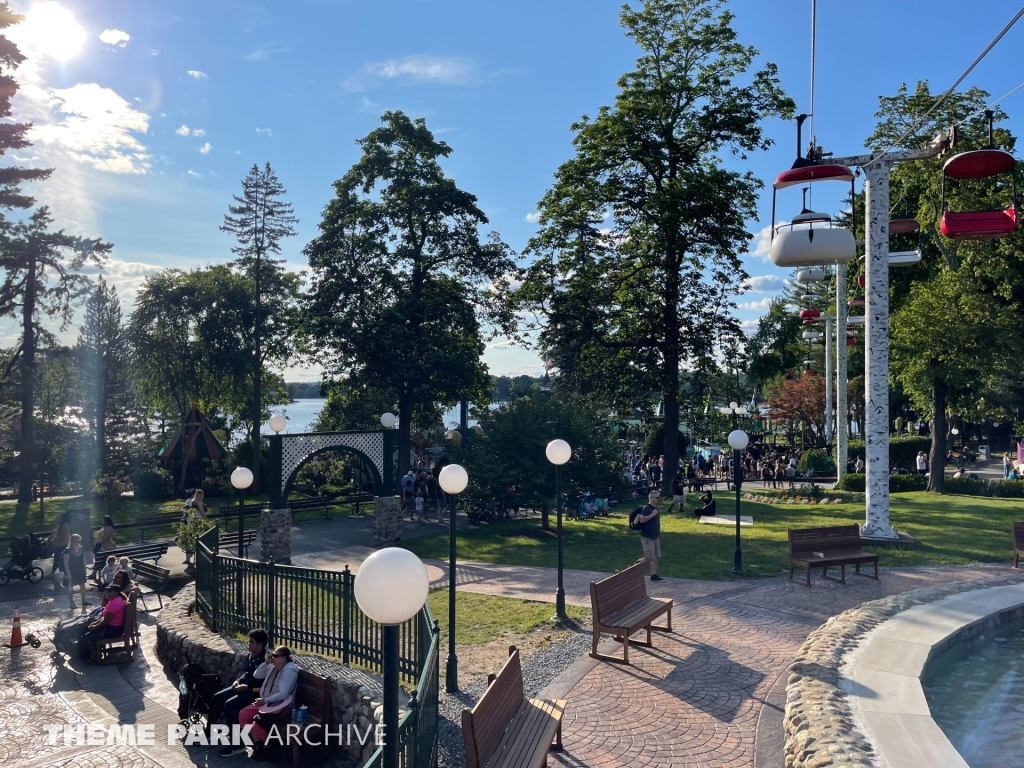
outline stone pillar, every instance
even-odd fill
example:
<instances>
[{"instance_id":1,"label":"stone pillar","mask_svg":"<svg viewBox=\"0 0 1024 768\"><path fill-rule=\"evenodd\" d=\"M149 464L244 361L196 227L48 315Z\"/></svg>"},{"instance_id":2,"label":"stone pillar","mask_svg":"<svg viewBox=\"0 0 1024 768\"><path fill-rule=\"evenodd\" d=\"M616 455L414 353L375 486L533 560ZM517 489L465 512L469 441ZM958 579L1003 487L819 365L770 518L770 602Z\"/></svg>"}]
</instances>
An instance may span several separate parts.
<instances>
[{"instance_id":1,"label":"stone pillar","mask_svg":"<svg viewBox=\"0 0 1024 768\"><path fill-rule=\"evenodd\" d=\"M290 564L290 544L291 512L290 508L278 509L264 508L261 513L260 531L261 549L261 560L268 561L272 559L275 563Z\"/></svg>"},{"instance_id":2,"label":"stone pillar","mask_svg":"<svg viewBox=\"0 0 1024 768\"><path fill-rule=\"evenodd\" d=\"M401 497L395 496L375 496L374 501L374 547L381 547L389 545L398 539L402 512Z\"/></svg>"}]
</instances>

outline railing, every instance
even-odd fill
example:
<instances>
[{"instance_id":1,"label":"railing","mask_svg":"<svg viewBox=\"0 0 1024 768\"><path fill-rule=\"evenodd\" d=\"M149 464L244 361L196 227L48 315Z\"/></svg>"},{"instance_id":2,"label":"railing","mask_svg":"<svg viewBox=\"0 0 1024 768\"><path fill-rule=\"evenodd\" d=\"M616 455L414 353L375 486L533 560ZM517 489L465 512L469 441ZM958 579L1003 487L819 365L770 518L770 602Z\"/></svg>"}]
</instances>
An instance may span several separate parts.
<instances>
[{"instance_id":1,"label":"railing","mask_svg":"<svg viewBox=\"0 0 1024 768\"><path fill-rule=\"evenodd\" d=\"M217 554L220 530L216 525L196 540L196 607L212 630L227 634L244 633L257 624L268 632L271 644L284 644L295 650L336 657L346 665L353 664L377 672L382 672L382 628L362 613L353 595L354 576L347 566L340 572L281 565ZM432 768L436 765L439 685L439 631L426 605L418 615L400 626L399 675L408 684L416 685L408 710L399 725L400 765L404 768ZM380 765L381 753L379 749L366 765Z\"/></svg>"}]
</instances>

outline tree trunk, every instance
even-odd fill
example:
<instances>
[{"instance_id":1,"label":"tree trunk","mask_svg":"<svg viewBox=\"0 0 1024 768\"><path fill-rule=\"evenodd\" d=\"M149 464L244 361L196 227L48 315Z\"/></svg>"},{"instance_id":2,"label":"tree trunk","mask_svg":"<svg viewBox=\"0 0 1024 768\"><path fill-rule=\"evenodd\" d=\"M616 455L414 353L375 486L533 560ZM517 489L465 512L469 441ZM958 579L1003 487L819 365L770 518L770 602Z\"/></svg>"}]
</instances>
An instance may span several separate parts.
<instances>
[{"instance_id":1,"label":"tree trunk","mask_svg":"<svg viewBox=\"0 0 1024 768\"><path fill-rule=\"evenodd\" d=\"M254 340L255 353L254 358L254 410L251 437L253 448L253 482L250 487L253 492L259 494L261 485L260 471L261 457L260 432L262 417L262 405L261 378L262 370L261 347L260 255L257 251L255 269L255 317Z\"/></svg>"},{"instance_id":2,"label":"tree trunk","mask_svg":"<svg viewBox=\"0 0 1024 768\"><path fill-rule=\"evenodd\" d=\"M105 420L107 399L108 395L106 362L103 356L102 351L98 350L97 360L98 368L98 385L99 391L97 397L96 422L95 428L98 468L100 474L105 473L107 467L106 454L106 439Z\"/></svg>"},{"instance_id":3,"label":"tree trunk","mask_svg":"<svg viewBox=\"0 0 1024 768\"><path fill-rule=\"evenodd\" d=\"M34 314L36 299L36 267L34 259L30 253L26 281L26 285L23 310L23 341L21 375L21 430L19 466L19 488L18 499L19 503L31 503L35 465L34 404L34 381L36 365L35 357Z\"/></svg>"},{"instance_id":4,"label":"tree trunk","mask_svg":"<svg viewBox=\"0 0 1024 768\"><path fill-rule=\"evenodd\" d=\"M678 312L680 284L678 259L672 258L669 262L670 267L666 281L664 297L665 348L663 366L663 431L664 443L663 447L662 496L672 498L672 484L678 471L679 383L679 357L680 335Z\"/></svg>"},{"instance_id":5,"label":"tree trunk","mask_svg":"<svg viewBox=\"0 0 1024 768\"><path fill-rule=\"evenodd\" d=\"M397 471L399 484L410 468L409 458L411 441L411 425L413 406L412 398L408 395L404 395L399 400L398 446L398 466Z\"/></svg>"},{"instance_id":6,"label":"tree trunk","mask_svg":"<svg viewBox=\"0 0 1024 768\"><path fill-rule=\"evenodd\" d=\"M946 451L946 439L947 423L945 411L948 388L945 381L941 376L935 375L932 381L932 437L929 461L930 475L926 490L941 493L944 489L944 474Z\"/></svg>"}]
</instances>

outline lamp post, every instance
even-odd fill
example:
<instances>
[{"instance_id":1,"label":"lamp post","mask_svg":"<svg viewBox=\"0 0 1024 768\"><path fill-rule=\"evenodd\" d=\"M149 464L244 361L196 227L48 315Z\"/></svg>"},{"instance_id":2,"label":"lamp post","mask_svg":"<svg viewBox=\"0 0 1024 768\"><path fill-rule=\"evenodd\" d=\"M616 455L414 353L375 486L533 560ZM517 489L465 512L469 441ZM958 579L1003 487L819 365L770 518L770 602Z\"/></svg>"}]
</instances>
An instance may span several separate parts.
<instances>
[{"instance_id":1,"label":"lamp post","mask_svg":"<svg viewBox=\"0 0 1024 768\"><path fill-rule=\"evenodd\" d=\"M545 451L547 459L555 466L556 508L557 530L556 536L557 548L557 579L556 602L556 619L560 622L566 621L568 617L565 612L565 598L563 582L563 553L562 530L562 513L560 487L560 467L566 463L571 457L572 449L566 441L560 439L556 439L549 442Z\"/></svg>"},{"instance_id":2,"label":"lamp post","mask_svg":"<svg viewBox=\"0 0 1024 768\"><path fill-rule=\"evenodd\" d=\"M741 452L747 447L749 440L748 436L743 430L735 429L728 435L728 442L734 453L734 467L735 475L734 482L736 494L735 523L735 544L733 573L740 574L742 570L742 556L740 532L740 496L743 477L743 471L741 461Z\"/></svg>"},{"instance_id":3,"label":"lamp post","mask_svg":"<svg viewBox=\"0 0 1024 768\"><path fill-rule=\"evenodd\" d=\"M418 557L407 550L396 547L389 547L373 553L359 567L354 583L354 596L361 610L372 620L383 626L383 719L384 731L383 768L399 768L398 729L399 663L399 626L419 613L427 598L429 587L429 578L425 567Z\"/></svg>"},{"instance_id":4,"label":"lamp post","mask_svg":"<svg viewBox=\"0 0 1024 768\"><path fill-rule=\"evenodd\" d=\"M464 468L457 464L449 464L442 469L438 477L439 484L444 492L449 495L450 507L449 511L450 521L449 572L449 626L448 630L449 652L446 665L445 685L448 692L458 691L458 679L455 631L456 601L456 517L457 495L465 489L468 483L468 474Z\"/></svg>"},{"instance_id":5,"label":"lamp post","mask_svg":"<svg viewBox=\"0 0 1024 768\"><path fill-rule=\"evenodd\" d=\"M953 427L950 431L953 437L952 446L955 449L956 437L959 433L959 429L957 427ZM964 465L963 454L963 449L961 449L961 453L956 465L957 469L961 469Z\"/></svg>"},{"instance_id":6,"label":"lamp post","mask_svg":"<svg viewBox=\"0 0 1024 768\"><path fill-rule=\"evenodd\" d=\"M287 418L279 414L271 416L268 422L269 428L276 434L278 434L286 428L287 424Z\"/></svg>"},{"instance_id":7,"label":"lamp post","mask_svg":"<svg viewBox=\"0 0 1024 768\"><path fill-rule=\"evenodd\" d=\"M230 479L231 483L238 492L239 503L238 524L238 558L243 559L244 523L244 490L252 485L254 478L253 472L249 468L239 467L232 472ZM239 616L244 615L243 577L240 564L237 570L236 610Z\"/></svg>"}]
</instances>

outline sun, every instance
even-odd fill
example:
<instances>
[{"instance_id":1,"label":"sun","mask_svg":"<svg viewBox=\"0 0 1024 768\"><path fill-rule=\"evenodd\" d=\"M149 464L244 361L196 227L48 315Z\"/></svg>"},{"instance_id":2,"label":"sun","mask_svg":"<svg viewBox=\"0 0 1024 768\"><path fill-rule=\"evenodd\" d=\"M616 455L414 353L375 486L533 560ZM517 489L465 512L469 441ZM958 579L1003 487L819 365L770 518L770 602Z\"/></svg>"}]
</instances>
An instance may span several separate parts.
<instances>
[{"instance_id":1,"label":"sun","mask_svg":"<svg viewBox=\"0 0 1024 768\"><path fill-rule=\"evenodd\" d=\"M59 61L65 61L71 59L81 51L86 35L71 13L57 2L48 1L34 4L26 15L25 21L18 25L17 41L28 47L41 52Z\"/></svg>"}]
</instances>

